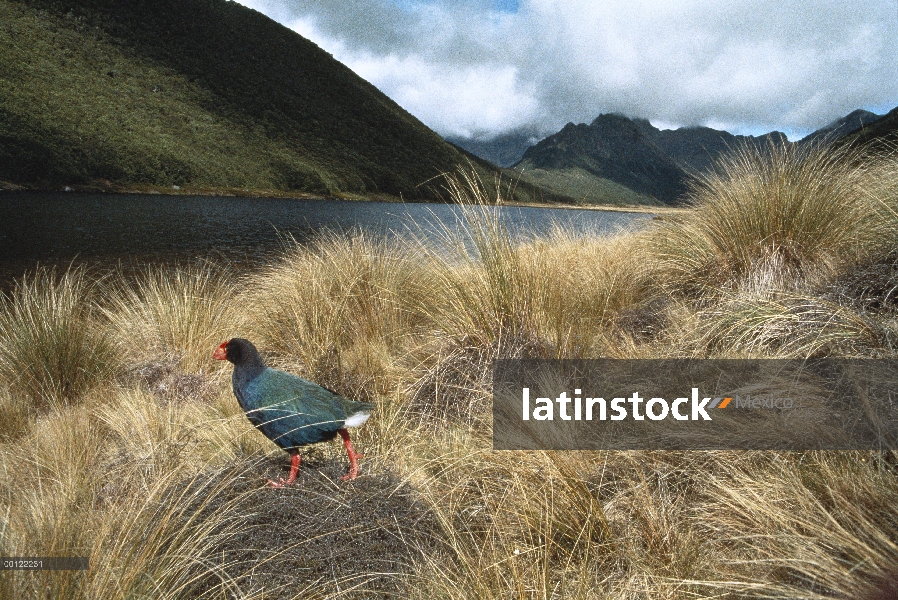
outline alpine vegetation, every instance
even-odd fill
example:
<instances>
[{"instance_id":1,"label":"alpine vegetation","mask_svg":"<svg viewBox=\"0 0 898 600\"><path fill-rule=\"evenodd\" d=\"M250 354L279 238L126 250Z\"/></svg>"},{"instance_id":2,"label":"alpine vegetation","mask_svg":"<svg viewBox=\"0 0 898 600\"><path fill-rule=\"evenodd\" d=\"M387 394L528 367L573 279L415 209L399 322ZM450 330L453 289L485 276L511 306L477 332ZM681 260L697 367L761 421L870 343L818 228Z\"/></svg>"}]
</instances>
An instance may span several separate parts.
<instances>
[{"instance_id":1,"label":"alpine vegetation","mask_svg":"<svg viewBox=\"0 0 898 600\"><path fill-rule=\"evenodd\" d=\"M537 239L517 240L478 206L471 206L457 231L447 231L441 247L356 234L327 235L307 245L293 244L264 268L236 273L226 268L156 267L135 279L122 274L93 282L83 271L34 271L18 281L0 301L0 555L89 557L89 571L3 571L1 597L308 598L407 598L870 597L890 585L898 559L898 479L892 451L492 451L492 366L497 359L794 358L895 358L898 331L898 153L860 154L850 149L750 152L722 159L713 174L691 183L691 208L662 214L638 231L606 239L557 231ZM615 398L591 402L571 389L546 405L530 397L530 418L552 414L556 421L592 410L592 426L610 424ZM732 411L685 387L669 400L668 421L678 414L703 427ZM292 436L298 421L279 431L252 415L275 410L286 388L299 389L289 414L310 413L311 435ZM456 200L496 201L475 178L449 186ZM252 363L213 361L212 352L225 340L218 357L232 360L232 347L253 339ZM366 454L362 463L351 444L311 444L361 422L351 441ZM664 408L632 397L619 408L659 417ZM520 420L526 399L518 388L514 416ZM303 459L288 468L280 448Z\"/></svg>"}]
</instances>

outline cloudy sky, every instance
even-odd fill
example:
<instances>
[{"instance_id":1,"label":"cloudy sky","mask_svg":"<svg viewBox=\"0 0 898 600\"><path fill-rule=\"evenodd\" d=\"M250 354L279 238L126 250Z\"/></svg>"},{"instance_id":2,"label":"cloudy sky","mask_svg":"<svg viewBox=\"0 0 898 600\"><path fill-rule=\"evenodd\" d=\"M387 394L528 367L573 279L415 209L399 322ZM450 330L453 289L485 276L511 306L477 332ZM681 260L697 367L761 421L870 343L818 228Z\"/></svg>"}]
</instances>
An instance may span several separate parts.
<instances>
[{"instance_id":1,"label":"cloudy sky","mask_svg":"<svg viewBox=\"0 0 898 600\"><path fill-rule=\"evenodd\" d=\"M516 130L528 130L540 136L554 132L568 122L591 122L599 113L616 112L647 119L661 128L703 124L737 133L756 134L778 129L795 139L859 107L882 114L898 105L898 0L446 0L239 0L314 41L440 134L485 139Z\"/></svg>"}]
</instances>

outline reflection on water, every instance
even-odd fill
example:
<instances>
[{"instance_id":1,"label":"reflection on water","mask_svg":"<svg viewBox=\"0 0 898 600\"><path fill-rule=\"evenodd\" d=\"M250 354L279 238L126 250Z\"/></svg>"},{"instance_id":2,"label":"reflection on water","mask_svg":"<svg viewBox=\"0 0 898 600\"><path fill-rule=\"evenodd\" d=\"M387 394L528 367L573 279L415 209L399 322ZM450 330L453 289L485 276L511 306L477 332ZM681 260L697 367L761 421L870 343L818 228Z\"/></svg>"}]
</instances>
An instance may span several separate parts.
<instances>
[{"instance_id":1,"label":"reflection on water","mask_svg":"<svg viewBox=\"0 0 898 600\"><path fill-rule=\"evenodd\" d=\"M439 224L454 225L461 212L458 206L450 205L257 198L27 192L0 192L0 279L6 281L39 264L67 264L71 261L104 266L168 263L199 258L221 259L239 264L260 262L279 250L285 235L304 242L324 230L354 229L381 235L432 237ZM526 207L500 207L499 216L510 230L520 235L546 233L556 224L577 231L608 233L633 226L648 216L644 214Z\"/></svg>"}]
</instances>

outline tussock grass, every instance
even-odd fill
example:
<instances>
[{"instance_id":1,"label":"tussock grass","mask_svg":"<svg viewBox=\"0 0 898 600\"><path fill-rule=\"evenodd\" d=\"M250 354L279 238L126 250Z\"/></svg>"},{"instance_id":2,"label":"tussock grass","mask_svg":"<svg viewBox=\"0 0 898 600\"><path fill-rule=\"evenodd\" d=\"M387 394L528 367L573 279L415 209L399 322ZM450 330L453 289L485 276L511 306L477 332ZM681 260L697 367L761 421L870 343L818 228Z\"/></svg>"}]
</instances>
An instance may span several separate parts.
<instances>
[{"instance_id":1,"label":"tussock grass","mask_svg":"<svg viewBox=\"0 0 898 600\"><path fill-rule=\"evenodd\" d=\"M171 361L179 369L186 372L208 371L210 367L208 348L213 348L241 329L240 312L234 309L237 295L237 276L226 269L208 264L201 264L175 268L170 273L164 270L148 269L135 283L122 286L112 294L104 311L116 334L119 352L133 363Z\"/></svg>"},{"instance_id":2,"label":"tussock grass","mask_svg":"<svg viewBox=\"0 0 898 600\"><path fill-rule=\"evenodd\" d=\"M507 230L494 206L502 203L501 184L493 192L471 174L461 179L450 178L448 188L454 200L462 204L461 217L455 226L445 225L440 232L440 243L425 249L436 290L442 300L435 308L423 307L445 336L468 339L476 346L530 346L535 355L577 357L607 351L602 336L621 312L633 309L650 298L650 272L642 262L631 259L640 254L640 241L628 234L611 238L598 238L573 233L557 227L544 239L518 240Z\"/></svg>"},{"instance_id":3,"label":"tussock grass","mask_svg":"<svg viewBox=\"0 0 898 600\"><path fill-rule=\"evenodd\" d=\"M869 177L864 183L864 189L866 194L871 201L880 204L885 211L894 218L898 215L898 160L894 159L898 151L898 145L895 142L875 145L871 152L873 161L868 161ZM889 249L890 243L885 241L885 247Z\"/></svg>"},{"instance_id":4,"label":"tussock grass","mask_svg":"<svg viewBox=\"0 0 898 600\"><path fill-rule=\"evenodd\" d=\"M766 149L747 147L718 161L716 170L692 181L691 194L694 210L681 219L656 227L651 238L665 281L672 289L683 288L701 293L767 279L777 287L795 287L819 277L829 276L879 253L883 247L893 245L896 221L888 206L894 202L894 184L882 179L894 179L894 156L878 162L873 168L854 148L837 150L776 145Z\"/></svg>"},{"instance_id":5,"label":"tussock grass","mask_svg":"<svg viewBox=\"0 0 898 600\"><path fill-rule=\"evenodd\" d=\"M695 331L699 347L710 353L742 353L746 356L767 357L870 356L892 356L894 351L888 332L873 320L825 299L806 294L782 293L772 297L759 297L742 293L730 296L714 307L699 311L700 323Z\"/></svg>"},{"instance_id":6,"label":"tussock grass","mask_svg":"<svg viewBox=\"0 0 898 600\"><path fill-rule=\"evenodd\" d=\"M248 467L245 463L229 469L218 469L198 475L186 481L175 471L155 482L136 505L120 505L108 510L109 520L99 527L99 539L94 542L91 557L92 564L106 566L92 571L84 592L87 597L115 597L119 595L167 598L202 597L230 597L253 598L262 596L247 589L223 574L225 568L235 566L221 559L219 552L220 547L243 530L248 511L227 509L248 504L248 493L222 500L229 491L231 479L240 475ZM241 565L243 571L250 571L252 565Z\"/></svg>"},{"instance_id":7,"label":"tussock grass","mask_svg":"<svg viewBox=\"0 0 898 600\"><path fill-rule=\"evenodd\" d=\"M73 400L90 388L106 380L118 366L116 351L98 322L96 311L88 298L96 286L82 269L70 269L61 274L49 269L41 268L19 281L9 295L0 297L0 379L17 395L26 398L36 406L64 404Z\"/></svg>"},{"instance_id":8,"label":"tussock grass","mask_svg":"<svg viewBox=\"0 0 898 600\"><path fill-rule=\"evenodd\" d=\"M642 234L655 280L668 294L668 306L678 305L677 320L691 323L686 332L673 325L681 342L680 349L693 355L782 356L893 356L895 344L893 303L896 244L898 234L898 153L881 151L867 156L861 149L844 147L839 150L774 146L766 150L748 148L720 160L716 171L692 182L692 213L661 222Z\"/></svg>"},{"instance_id":9,"label":"tussock grass","mask_svg":"<svg viewBox=\"0 0 898 600\"><path fill-rule=\"evenodd\" d=\"M434 302L436 298L425 298L432 292L427 273L417 261L413 250L393 242L372 239L360 233L345 239L330 233L309 246L290 243L282 260L248 282L244 302L254 338L282 364L291 362L312 379L356 395L387 393L396 379L397 364L422 323L422 314L413 308L422 302Z\"/></svg>"},{"instance_id":10,"label":"tussock grass","mask_svg":"<svg viewBox=\"0 0 898 600\"><path fill-rule=\"evenodd\" d=\"M460 456L447 454L429 467L440 474L421 483L422 490L437 518L443 542L443 550L421 566L420 578L426 582L418 591L419 597L457 597L461 598L583 596L594 586L596 574L613 563L616 548L603 508L587 482L573 470L582 465L553 453L503 453L499 456L488 456L478 452Z\"/></svg>"},{"instance_id":11,"label":"tussock grass","mask_svg":"<svg viewBox=\"0 0 898 600\"><path fill-rule=\"evenodd\" d=\"M894 566L898 557L893 504L896 491L894 460L886 456L867 452L818 452L814 453L766 453L761 457L748 454L722 465L705 490L709 501L699 515L707 531L723 535L718 541L730 555L746 562L738 582L709 586L709 591L731 591L756 597L779 598L886 597L873 595L874 589L890 578L894 585ZM728 510L711 510L724 505Z\"/></svg>"},{"instance_id":12,"label":"tussock grass","mask_svg":"<svg viewBox=\"0 0 898 600\"><path fill-rule=\"evenodd\" d=\"M20 394L14 394L5 389L0 388L0 441L4 438L17 438L27 431L28 424L31 416L36 412L31 402L24 396Z\"/></svg>"},{"instance_id":13,"label":"tussock grass","mask_svg":"<svg viewBox=\"0 0 898 600\"><path fill-rule=\"evenodd\" d=\"M894 357L898 328L896 223L898 154L801 153L775 148L768 154L739 154L693 187L694 211L654 222L640 232L599 239L557 230L539 239L515 239L492 210L504 197L472 178L450 181L449 192L465 206L457 228L447 228L438 243L388 241L357 234L323 236L310 245L289 244L278 262L246 276L210 266L148 271L142 277L90 283L83 272L36 272L0 302L0 553L90 555L91 572L3 573L1 596L285 598L298 597L529 598L854 597L887 588L898 560L895 456L885 452L494 452L489 449L491 363L496 357ZM346 458L338 443L319 445L305 453L297 489L261 490L261 480L287 466L283 454L249 425L229 390L229 367L210 360L215 345L238 334L254 341L270 361L378 406L370 421L352 439L366 455L358 481L340 485Z\"/></svg>"},{"instance_id":14,"label":"tussock grass","mask_svg":"<svg viewBox=\"0 0 898 600\"><path fill-rule=\"evenodd\" d=\"M432 311L431 318L448 335L468 335L474 344L487 346L497 343L502 339L520 340L534 329L537 304L545 290L546 281L534 273L539 278L528 280L523 255L499 220L496 212L487 207L472 207L467 209L459 232L443 232L443 247L429 250L430 266L436 277L435 286L443 301L439 305L423 307Z\"/></svg>"},{"instance_id":15,"label":"tussock grass","mask_svg":"<svg viewBox=\"0 0 898 600\"><path fill-rule=\"evenodd\" d=\"M25 438L5 448L2 475L3 517L0 541L5 556L88 556L92 567L90 571L10 572L2 579L9 593L3 597L32 597L48 594L52 597L197 597L196 590L217 588L215 598L224 584L217 574L225 567L215 555L225 540L240 533L240 521L245 518L245 493L231 498L230 481L257 467L245 454L233 452L233 436L206 432L209 423L228 419L205 405L161 406L141 391L121 391L110 398L88 397L80 405L56 409L35 423ZM224 502L216 512L209 506ZM222 469L223 458L233 465ZM230 504L244 508L226 510Z\"/></svg>"}]
</instances>

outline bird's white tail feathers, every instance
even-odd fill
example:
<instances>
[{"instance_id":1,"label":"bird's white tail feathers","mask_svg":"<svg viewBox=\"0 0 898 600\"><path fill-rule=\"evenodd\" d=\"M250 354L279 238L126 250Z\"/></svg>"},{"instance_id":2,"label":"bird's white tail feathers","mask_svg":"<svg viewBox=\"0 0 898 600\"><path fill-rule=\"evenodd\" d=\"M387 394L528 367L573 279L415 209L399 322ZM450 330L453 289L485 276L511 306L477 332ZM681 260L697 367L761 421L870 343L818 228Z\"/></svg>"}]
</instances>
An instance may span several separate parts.
<instances>
[{"instance_id":1,"label":"bird's white tail feathers","mask_svg":"<svg viewBox=\"0 0 898 600\"><path fill-rule=\"evenodd\" d=\"M370 416L370 412L358 412L349 416L344 422L344 427L358 427L362 425Z\"/></svg>"}]
</instances>

